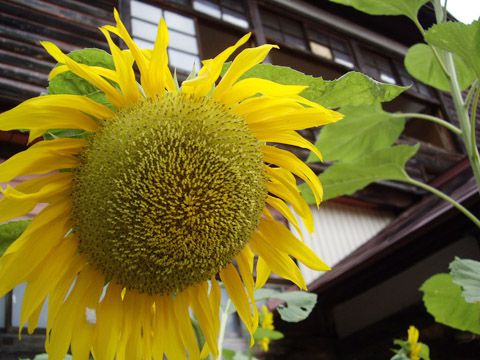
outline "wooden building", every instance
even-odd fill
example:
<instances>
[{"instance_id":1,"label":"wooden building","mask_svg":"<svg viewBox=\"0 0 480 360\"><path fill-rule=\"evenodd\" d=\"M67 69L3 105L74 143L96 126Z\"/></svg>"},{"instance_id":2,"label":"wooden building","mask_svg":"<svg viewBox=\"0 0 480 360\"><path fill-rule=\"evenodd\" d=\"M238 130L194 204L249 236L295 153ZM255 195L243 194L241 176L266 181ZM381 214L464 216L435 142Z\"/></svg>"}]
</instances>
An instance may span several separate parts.
<instances>
[{"instance_id":1,"label":"wooden building","mask_svg":"<svg viewBox=\"0 0 480 360\"><path fill-rule=\"evenodd\" d=\"M253 33L252 44L277 43L282 48L272 52L268 60L274 64L290 66L309 74L332 80L351 70L361 71L382 82L412 87L388 106L389 111L418 112L439 116L456 124L450 97L412 79L404 69L403 58L409 46L422 40L416 29L405 17L373 17L349 8L322 0L101 0L92 2L76 0L5 0L0 2L0 111L8 110L22 101L42 93L47 85L47 75L55 63L39 44L40 40L54 41L66 52L85 47L108 48L98 27L113 22L112 7L118 7L122 18L138 43L146 47L152 47L158 21L163 15L170 30L169 58L180 78L185 77L201 59L213 57L248 31ZM480 353L479 341L435 323L422 306L418 286L432 274L444 271L455 256L479 258L479 230L449 205L417 188L399 183L387 181L373 184L353 196L332 200L314 216L320 230L307 240L314 249L334 265L333 271L320 276L305 269L305 275L310 281L310 289L319 295L319 303L310 318L301 324L276 323L287 336L268 353L268 359L385 359L391 356L392 338L405 336L408 325L414 324L421 329L422 340L431 345L433 359L474 359L471 354ZM408 144L420 143L420 152L406 165L409 174L450 194L473 212L480 213L480 202L464 150L455 137L438 125L411 119L398 142ZM0 358L7 359L42 351L42 332L19 343L17 339L19 302L22 292L22 288L0 300ZM0 132L0 159L5 159L27 147L27 135L20 132ZM424 27L433 24L434 12L428 5L420 10L420 19ZM287 287L285 283L272 278L272 285ZM313 131L305 134L313 141L317 133ZM322 171L322 166L312 165L316 171ZM308 154L299 151L300 158Z\"/></svg>"}]
</instances>

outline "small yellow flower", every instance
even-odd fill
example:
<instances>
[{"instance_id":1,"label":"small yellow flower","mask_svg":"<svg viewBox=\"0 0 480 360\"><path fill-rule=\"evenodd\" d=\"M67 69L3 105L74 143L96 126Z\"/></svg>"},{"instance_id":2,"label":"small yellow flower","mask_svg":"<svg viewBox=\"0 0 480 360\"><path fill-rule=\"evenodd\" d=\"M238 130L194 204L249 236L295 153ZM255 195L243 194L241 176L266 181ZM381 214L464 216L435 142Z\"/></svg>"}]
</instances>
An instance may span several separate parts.
<instances>
[{"instance_id":1,"label":"small yellow flower","mask_svg":"<svg viewBox=\"0 0 480 360\"><path fill-rule=\"evenodd\" d=\"M262 314L261 315L262 320L260 324L262 328L270 330L274 330L273 321L273 313L269 311L266 305L263 305L261 309ZM260 340L260 345L263 351L266 352L269 350L269 346L270 340L268 337L265 337Z\"/></svg>"},{"instance_id":2,"label":"small yellow flower","mask_svg":"<svg viewBox=\"0 0 480 360\"><path fill-rule=\"evenodd\" d=\"M34 332L44 303L48 301L48 314L46 348L51 360L63 359L69 348L75 359L88 359L91 354L96 360L204 358L209 353L218 356L220 289L218 275L248 330L252 335L259 324L253 289L262 287L272 271L306 289L305 280L291 255L316 271L330 269L316 255L270 214L267 205L276 209L298 227L288 204L298 212L309 230L313 232L313 220L308 206L297 191L295 174L311 187L318 204L322 196L322 188L318 178L303 162L288 151L275 147L272 143L288 144L309 149L320 155L315 147L298 134L297 130L330 123L340 119L342 115L300 97L305 86L283 85L257 78L240 79L244 73L263 60L274 46L268 44L242 50L219 81L220 74L227 59L249 39L250 33L214 58L205 61L197 76L186 81L178 88L168 67L168 33L164 20L160 22L153 50L140 49L132 39L115 10L116 25L102 27L114 61L114 70L78 63L49 41L41 44L59 64L50 74L51 78L69 70L105 93L112 109L81 95L64 94L35 97L0 115L0 130L29 129L32 140L50 129L82 129L89 135L84 139L62 138L40 142L0 164L0 182L8 182L19 176L30 174L43 175L5 190L0 206L0 223L26 214L38 203L49 204L33 220L22 236L11 245L0 260L0 297L22 282L27 284L20 320L20 329L28 322L28 332ZM204 348L199 350L189 314L195 315L206 340ZM115 34L129 47L122 51L111 38ZM255 284L253 278L254 256L258 257ZM140 85L136 80L135 67L140 71ZM272 321L269 314L264 321Z\"/></svg>"},{"instance_id":3,"label":"small yellow flower","mask_svg":"<svg viewBox=\"0 0 480 360\"><path fill-rule=\"evenodd\" d=\"M410 326L408 330L408 340L407 340L410 346L410 359L413 360L420 360L419 354L420 354L421 349L421 345L418 341L419 337L419 333L418 329L414 326Z\"/></svg>"}]
</instances>

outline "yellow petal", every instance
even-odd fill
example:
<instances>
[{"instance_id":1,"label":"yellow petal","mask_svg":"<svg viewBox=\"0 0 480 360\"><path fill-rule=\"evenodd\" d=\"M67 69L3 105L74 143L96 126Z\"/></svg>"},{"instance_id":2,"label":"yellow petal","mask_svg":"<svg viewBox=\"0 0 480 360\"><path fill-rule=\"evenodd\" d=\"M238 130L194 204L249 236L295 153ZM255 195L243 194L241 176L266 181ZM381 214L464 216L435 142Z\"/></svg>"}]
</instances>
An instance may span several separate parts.
<instances>
[{"instance_id":1,"label":"yellow petal","mask_svg":"<svg viewBox=\"0 0 480 360\"><path fill-rule=\"evenodd\" d=\"M270 130L259 132L254 133L258 140L268 142L278 143L291 145L307 149L311 151L321 160L323 160L323 157L318 148L295 131L274 132Z\"/></svg>"},{"instance_id":2,"label":"yellow petal","mask_svg":"<svg viewBox=\"0 0 480 360\"><path fill-rule=\"evenodd\" d=\"M253 312L253 318L254 332L258 324L258 310L256 304L254 293L255 288L253 278L253 265L254 255L249 247L245 247L235 258L244 284L248 294Z\"/></svg>"},{"instance_id":3,"label":"yellow petal","mask_svg":"<svg viewBox=\"0 0 480 360\"><path fill-rule=\"evenodd\" d=\"M76 238L71 237L64 240L57 248L53 249L43 261L37 267L28 278L28 282L23 299L20 320L20 329L23 327L38 307L42 305L48 294L57 284L68 268L67 266L73 259L76 255L78 247L78 242Z\"/></svg>"},{"instance_id":4,"label":"yellow petal","mask_svg":"<svg viewBox=\"0 0 480 360\"><path fill-rule=\"evenodd\" d=\"M313 232L314 227L312 214L308 205L300 194L296 185L296 181L293 175L287 170L280 168L265 167L266 171L270 178L270 180L267 184L267 188L269 192L288 202L302 218L309 232Z\"/></svg>"},{"instance_id":5,"label":"yellow petal","mask_svg":"<svg viewBox=\"0 0 480 360\"><path fill-rule=\"evenodd\" d=\"M164 297L164 318L166 322L166 328L168 336L169 337L165 344L165 354L167 359L176 360L182 360L186 359L186 353L184 348L179 330L179 320L175 317L174 300L169 296Z\"/></svg>"},{"instance_id":6,"label":"yellow petal","mask_svg":"<svg viewBox=\"0 0 480 360\"><path fill-rule=\"evenodd\" d=\"M103 282L102 278L99 279L99 273L90 268L85 268L79 275L71 292L65 302L60 308L51 330L51 342L49 348L49 359L56 360L60 360L64 358L69 348L70 343L72 343L72 351L76 359L76 354L84 356L85 352L81 346L85 346L90 341L89 330L86 326L86 311L88 306L95 306L94 303L99 300L96 295L100 293ZM71 336L76 336L74 341ZM88 352L91 346L87 346Z\"/></svg>"},{"instance_id":7,"label":"yellow petal","mask_svg":"<svg viewBox=\"0 0 480 360\"><path fill-rule=\"evenodd\" d=\"M214 357L218 356L218 352L216 340L218 335L214 320L215 315L212 311L208 297L208 283L204 282L190 288L189 295L193 311L198 320L200 326L205 337L208 346Z\"/></svg>"},{"instance_id":8,"label":"yellow petal","mask_svg":"<svg viewBox=\"0 0 480 360\"><path fill-rule=\"evenodd\" d=\"M121 295L122 288L118 285L111 282L108 286L105 296L100 304L99 304L97 312L97 324L95 330L94 344L93 347L96 358L104 360L114 360L118 343L121 335L121 327L123 324L123 307Z\"/></svg>"},{"instance_id":9,"label":"yellow petal","mask_svg":"<svg viewBox=\"0 0 480 360\"><path fill-rule=\"evenodd\" d=\"M133 104L139 101L141 95L135 78L135 74L132 67L133 63L129 60L132 58L122 52L118 46L112 41L110 34L105 28L99 28L104 35L109 45L118 78L118 84L125 99L125 104Z\"/></svg>"},{"instance_id":10,"label":"yellow petal","mask_svg":"<svg viewBox=\"0 0 480 360\"><path fill-rule=\"evenodd\" d=\"M120 107L124 106L124 100L118 90L96 72L95 69L86 65L78 63L61 52L61 50L54 44L50 42L44 41L40 43L52 57L57 61L66 65L69 69L71 71L78 76L84 79L105 93L109 101L116 107Z\"/></svg>"},{"instance_id":11,"label":"yellow petal","mask_svg":"<svg viewBox=\"0 0 480 360\"><path fill-rule=\"evenodd\" d=\"M274 98L266 96L259 96L247 99L238 104L232 106L232 112L239 115L244 116L248 123L250 117L256 118L259 117L264 117L269 114L271 115L272 111L279 112L283 109L287 109L290 111L294 110L303 109L304 107L296 101L292 99L282 97L278 98Z\"/></svg>"},{"instance_id":12,"label":"yellow petal","mask_svg":"<svg viewBox=\"0 0 480 360\"><path fill-rule=\"evenodd\" d=\"M266 44L253 48L249 48L244 50L236 57L220 82L214 91L214 99L222 99L224 94L243 74L254 66L263 61L272 48L279 48L275 45Z\"/></svg>"},{"instance_id":13,"label":"yellow petal","mask_svg":"<svg viewBox=\"0 0 480 360\"><path fill-rule=\"evenodd\" d=\"M94 341L96 318L96 311L98 304L104 285L104 278L97 271L87 271L88 277L88 288L84 295L82 304L77 310L80 314L72 335L71 347L72 357L79 360L90 360L90 351Z\"/></svg>"},{"instance_id":14,"label":"yellow petal","mask_svg":"<svg viewBox=\"0 0 480 360\"><path fill-rule=\"evenodd\" d=\"M190 317L189 310L189 302L188 293L184 291L176 295L174 300L175 316L177 320L176 326L179 327L182 340L188 350L189 354L189 359L193 360L200 359L200 353L195 333L192 324Z\"/></svg>"},{"instance_id":15,"label":"yellow petal","mask_svg":"<svg viewBox=\"0 0 480 360\"><path fill-rule=\"evenodd\" d=\"M43 174L60 169L76 167L80 161L75 156L82 150L86 143L85 140L77 139L55 139L57 140L41 141L35 144L28 149L22 152L16 154L4 162L0 164L0 182L8 182L18 176L30 174Z\"/></svg>"},{"instance_id":16,"label":"yellow petal","mask_svg":"<svg viewBox=\"0 0 480 360\"><path fill-rule=\"evenodd\" d=\"M298 222L288 206L286 205L284 201L278 198L268 195L266 200L267 204L268 204L274 208L292 224L300 235L302 234L301 230L299 226Z\"/></svg>"},{"instance_id":17,"label":"yellow petal","mask_svg":"<svg viewBox=\"0 0 480 360\"><path fill-rule=\"evenodd\" d=\"M331 269L309 248L302 242L297 239L285 226L273 219L262 218L260 221L259 230L264 236L265 241L269 243L271 246L284 253L292 256L314 270L321 271L327 271Z\"/></svg>"},{"instance_id":18,"label":"yellow petal","mask_svg":"<svg viewBox=\"0 0 480 360\"><path fill-rule=\"evenodd\" d=\"M203 66L200 70L197 77L187 80L182 83L182 91L195 94L200 96L204 96L208 94L217 80L227 59L240 47L247 42L251 35L251 32L245 35L232 46L229 47L222 52L213 59L203 61Z\"/></svg>"},{"instance_id":19,"label":"yellow petal","mask_svg":"<svg viewBox=\"0 0 480 360\"><path fill-rule=\"evenodd\" d=\"M71 187L72 174L66 173L61 173L45 177L28 180L23 182L13 189L8 184L6 190L0 189L4 196L0 201L0 223L29 213L39 202L50 202L55 200L59 196L65 195L69 191Z\"/></svg>"},{"instance_id":20,"label":"yellow petal","mask_svg":"<svg viewBox=\"0 0 480 360\"><path fill-rule=\"evenodd\" d=\"M2 296L16 286L25 280L45 257L49 254L51 250L61 242L64 238L65 233L70 229L69 222L70 203L63 202L48 206L39 214L34 218L32 222L17 240L10 245L0 259L0 277L2 280L0 283L0 296Z\"/></svg>"},{"instance_id":21,"label":"yellow petal","mask_svg":"<svg viewBox=\"0 0 480 360\"><path fill-rule=\"evenodd\" d=\"M251 344L253 340L253 334L257 325L253 323L249 300L237 271L232 264L228 264L225 268L220 271L220 277L226 289L233 304L234 304L238 314L242 321L245 325L251 336Z\"/></svg>"},{"instance_id":22,"label":"yellow petal","mask_svg":"<svg viewBox=\"0 0 480 360\"><path fill-rule=\"evenodd\" d=\"M277 250L274 246L272 247L269 242L266 241L264 236L260 233L256 232L252 237L249 243L251 249L258 255L264 259L270 269L278 275L295 283L300 289L306 290L306 285L302 275L299 269L292 259L287 255Z\"/></svg>"},{"instance_id":23,"label":"yellow petal","mask_svg":"<svg viewBox=\"0 0 480 360\"><path fill-rule=\"evenodd\" d=\"M91 132L96 131L99 126L96 121L86 114L102 119L111 117L114 114L106 107L84 96L67 94L69 95L50 95L33 98L26 101L14 108L4 113L0 114L0 130L28 129L33 130L56 129L79 129Z\"/></svg>"},{"instance_id":24,"label":"yellow petal","mask_svg":"<svg viewBox=\"0 0 480 360\"><path fill-rule=\"evenodd\" d=\"M313 192L318 207L323 195L323 190L319 179L309 167L294 155L288 151L266 145L263 145L261 149L265 162L279 166L290 171L305 181Z\"/></svg>"},{"instance_id":25,"label":"yellow petal","mask_svg":"<svg viewBox=\"0 0 480 360\"><path fill-rule=\"evenodd\" d=\"M148 67L148 73L145 80L145 84L144 88L148 96L162 95L166 89L173 92L176 88L175 84L168 66L168 59L167 48L169 40L168 39L168 31L167 26L163 18L162 18L159 23L155 42L153 50L151 54L151 60Z\"/></svg>"},{"instance_id":26,"label":"yellow petal","mask_svg":"<svg viewBox=\"0 0 480 360\"><path fill-rule=\"evenodd\" d=\"M271 271L264 259L262 257L258 257L257 261L256 270L256 279L255 288L258 289L262 288L268 280L270 276L271 272Z\"/></svg>"},{"instance_id":27,"label":"yellow petal","mask_svg":"<svg viewBox=\"0 0 480 360\"><path fill-rule=\"evenodd\" d=\"M114 8L114 15L116 22L116 27L110 26L106 26L105 29L116 34L123 40L130 50L133 57L139 68L142 79L147 77L147 69L148 63L143 52L141 51L131 37L123 23L120 18L118 11ZM142 80L142 85L144 85L143 82Z\"/></svg>"},{"instance_id":28,"label":"yellow petal","mask_svg":"<svg viewBox=\"0 0 480 360\"><path fill-rule=\"evenodd\" d=\"M335 122L339 120L344 116L339 113L325 108L304 108L287 113L275 112L273 111L264 117L254 118L250 117L248 123L249 127L254 133L258 131L259 132L269 129L274 132L293 130L299 130L307 128L315 127Z\"/></svg>"},{"instance_id":29,"label":"yellow petal","mask_svg":"<svg viewBox=\"0 0 480 360\"><path fill-rule=\"evenodd\" d=\"M238 103L242 100L249 98L258 94L261 94L274 97L279 96L283 97L297 95L307 88L307 86L293 85L284 85L269 80L257 78L249 78L238 81L229 89L225 91L221 99L222 102L227 105Z\"/></svg>"}]
</instances>

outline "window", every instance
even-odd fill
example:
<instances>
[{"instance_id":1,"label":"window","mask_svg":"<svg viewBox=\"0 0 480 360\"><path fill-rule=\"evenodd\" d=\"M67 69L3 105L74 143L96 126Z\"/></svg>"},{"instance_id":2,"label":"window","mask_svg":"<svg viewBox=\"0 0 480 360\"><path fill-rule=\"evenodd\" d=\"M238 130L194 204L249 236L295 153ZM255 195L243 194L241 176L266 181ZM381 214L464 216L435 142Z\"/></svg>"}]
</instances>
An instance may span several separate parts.
<instances>
[{"instance_id":1,"label":"window","mask_svg":"<svg viewBox=\"0 0 480 360\"><path fill-rule=\"evenodd\" d=\"M317 55L349 68L354 68L355 64L351 50L347 42L334 36L331 36L317 30L308 29L308 35L310 48L313 53Z\"/></svg>"},{"instance_id":2,"label":"window","mask_svg":"<svg viewBox=\"0 0 480 360\"><path fill-rule=\"evenodd\" d=\"M157 27L160 20L163 16L167 24L169 31L169 43L168 52L170 65L181 73L190 73L194 66L198 71L200 64L199 51L196 30L194 20L191 18L138 1L131 0L131 16L132 34L134 39L139 46L145 48L153 48L157 32Z\"/></svg>"},{"instance_id":3,"label":"window","mask_svg":"<svg viewBox=\"0 0 480 360\"><path fill-rule=\"evenodd\" d=\"M307 48L302 24L293 20L281 16L262 9L260 11L265 34L268 38L295 48L306 50Z\"/></svg>"},{"instance_id":4,"label":"window","mask_svg":"<svg viewBox=\"0 0 480 360\"><path fill-rule=\"evenodd\" d=\"M363 49L362 51L364 56L365 66L366 73L379 81L392 84L398 84L399 82L394 73L393 66L390 59L381 55L376 53L369 50Z\"/></svg>"},{"instance_id":5,"label":"window","mask_svg":"<svg viewBox=\"0 0 480 360\"><path fill-rule=\"evenodd\" d=\"M243 28L248 28L249 24L246 16L244 7L242 1L236 0L193 0L193 8L198 11L213 17L220 19L224 21Z\"/></svg>"}]
</instances>

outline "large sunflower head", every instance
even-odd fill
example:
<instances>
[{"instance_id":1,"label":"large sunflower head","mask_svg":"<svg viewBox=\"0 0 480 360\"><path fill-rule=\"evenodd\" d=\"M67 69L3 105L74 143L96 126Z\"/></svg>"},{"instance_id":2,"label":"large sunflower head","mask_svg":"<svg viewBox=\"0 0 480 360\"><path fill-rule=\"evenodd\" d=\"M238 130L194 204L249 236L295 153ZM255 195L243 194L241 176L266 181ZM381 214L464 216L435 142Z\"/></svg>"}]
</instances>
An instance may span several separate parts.
<instances>
[{"instance_id":1,"label":"large sunflower head","mask_svg":"<svg viewBox=\"0 0 480 360\"><path fill-rule=\"evenodd\" d=\"M29 333L35 329L44 302L49 302L46 347L51 359L62 359L70 348L75 359L129 359L198 358L217 353L217 337L219 330L220 281L226 289L249 332L253 334L259 323L253 290L263 286L272 271L305 289L305 282L292 256L313 269L328 270L327 266L270 213L269 208L275 209L298 228L293 208L313 232L313 223L309 208L297 190L295 176L306 181L320 203L322 190L317 176L293 154L273 144L286 144L319 151L295 131L336 121L341 115L299 96L305 86L283 85L257 78L242 78L246 71L262 61L275 45L265 45L240 51L220 80L225 61L249 39L248 34L213 59L205 60L197 75L178 86L168 67L167 49L168 35L165 23L161 20L153 50L139 49L115 12L116 25L100 28L108 42L114 64L114 70L78 63L50 42L41 43L59 64L51 73L51 78L68 71L87 81L106 96L108 106L81 95L47 95L31 99L0 116L0 130L29 129L32 140L50 129L82 129L86 135L81 138L60 138L38 142L0 165L0 182L8 182L20 175L33 174L40 176L3 191L4 197L0 204L0 221L6 221L28 213L38 202L48 204L0 259L0 297L23 281L27 284L21 315L21 328L28 322ZM193 312L205 337L204 347L199 349L190 318ZM129 48L122 51L113 41L112 36L118 36ZM135 67L141 74L137 83Z\"/></svg>"}]
</instances>

